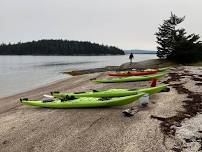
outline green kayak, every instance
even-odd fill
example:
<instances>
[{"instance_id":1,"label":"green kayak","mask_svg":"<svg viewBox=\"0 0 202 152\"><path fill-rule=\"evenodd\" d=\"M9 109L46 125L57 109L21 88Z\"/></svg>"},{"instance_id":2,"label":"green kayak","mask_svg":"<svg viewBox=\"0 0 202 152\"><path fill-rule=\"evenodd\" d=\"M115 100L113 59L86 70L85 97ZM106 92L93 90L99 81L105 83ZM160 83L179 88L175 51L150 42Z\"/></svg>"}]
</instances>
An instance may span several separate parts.
<instances>
[{"instance_id":1,"label":"green kayak","mask_svg":"<svg viewBox=\"0 0 202 152\"><path fill-rule=\"evenodd\" d=\"M151 71L164 72L170 69L170 67L165 67L163 68L150 69L146 69L142 71Z\"/></svg>"},{"instance_id":2,"label":"green kayak","mask_svg":"<svg viewBox=\"0 0 202 152\"><path fill-rule=\"evenodd\" d=\"M139 89L113 89L98 91L99 90L94 90L86 92L80 92L74 93L62 92L54 91L56 92L51 92L51 95L56 98L63 99L68 96L83 97L117 97L133 95L137 94L139 92L143 92L151 95L159 92L164 89L169 85L165 84L162 84L160 85L155 87Z\"/></svg>"},{"instance_id":3,"label":"green kayak","mask_svg":"<svg viewBox=\"0 0 202 152\"><path fill-rule=\"evenodd\" d=\"M105 107L120 106L128 104L133 102L138 99L144 95L144 93L137 93L139 94L128 96L123 97L107 98L100 98L86 97L76 98L72 96L67 100L66 101L58 99L51 101L53 100L48 101L34 100L24 99L20 99L21 103L25 105L41 107L52 108L82 108L101 107Z\"/></svg>"},{"instance_id":4,"label":"green kayak","mask_svg":"<svg viewBox=\"0 0 202 152\"><path fill-rule=\"evenodd\" d=\"M153 79L158 79L166 75L168 73L166 72L159 72L161 73L151 75L139 76L122 77L116 78L107 79L97 80L93 80L94 82L99 83L117 83L128 82L141 81L145 81Z\"/></svg>"},{"instance_id":5,"label":"green kayak","mask_svg":"<svg viewBox=\"0 0 202 152\"><path fill-rule=\"evenodd\" d=\"M165 71L170 69L170 67L165 67L163 68L159 68L158 71L161 72Z\"/></svg>"}]
</instances>

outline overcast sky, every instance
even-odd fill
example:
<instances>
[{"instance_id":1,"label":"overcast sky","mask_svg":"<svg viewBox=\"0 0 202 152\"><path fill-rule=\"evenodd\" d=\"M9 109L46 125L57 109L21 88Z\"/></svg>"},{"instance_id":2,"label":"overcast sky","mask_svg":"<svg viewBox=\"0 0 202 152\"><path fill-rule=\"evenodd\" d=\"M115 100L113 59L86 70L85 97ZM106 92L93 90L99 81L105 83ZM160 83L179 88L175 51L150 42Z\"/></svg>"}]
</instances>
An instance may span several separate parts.
<instances>
[{"instance_id":1,"label":"overcast sky","mask_svg":"<svg viewBox=\"0 0 202 152\"><path fill-rule=\"evenodd\" d=\"M10 43L22 41L22 42L43 39L59 39L59 38L71 40L75 40L88 41L116 46L122 49L143 49L156 50L156 39L154 35L159 25L170 16L171 11L179 16L187 16L182 26L186 28L188 33L195 33L202 36L202 0L0 0L0 42Z\"/></svg>"}]
</instances>

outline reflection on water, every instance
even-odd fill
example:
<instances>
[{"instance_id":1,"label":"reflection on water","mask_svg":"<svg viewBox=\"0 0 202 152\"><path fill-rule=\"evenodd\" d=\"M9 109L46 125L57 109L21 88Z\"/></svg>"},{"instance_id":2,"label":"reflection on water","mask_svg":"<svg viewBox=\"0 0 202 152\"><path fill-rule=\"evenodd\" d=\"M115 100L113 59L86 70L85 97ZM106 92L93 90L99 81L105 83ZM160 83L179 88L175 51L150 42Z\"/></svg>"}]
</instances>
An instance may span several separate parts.
<instances>
[{"instance_id":1,"label":"reflection on water","mask_svg":"<svg viewBox=\"0 0 202 152\"><path fill-rule=\"evenodd\" d=\"M62 74L62 72L68 70L85 69L102 67L107 66L120 65L128 61L128 55L121 55L117 56L0 56L0 97L14 94L20 92L38 87L59 80L70 77L71 76ZM139 54L134 56L134 61L139 61L154 58L156 58L154 54L149 54L141 55Z\"/></svg>"}]
</instances>

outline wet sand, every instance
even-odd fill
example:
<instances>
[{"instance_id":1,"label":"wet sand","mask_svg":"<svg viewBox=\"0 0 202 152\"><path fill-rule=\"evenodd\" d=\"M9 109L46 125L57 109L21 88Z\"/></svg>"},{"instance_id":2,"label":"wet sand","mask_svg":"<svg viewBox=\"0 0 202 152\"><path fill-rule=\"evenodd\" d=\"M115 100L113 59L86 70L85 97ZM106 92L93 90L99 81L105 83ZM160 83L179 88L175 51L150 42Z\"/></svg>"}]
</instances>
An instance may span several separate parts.
<instances>
[{"instance_id":1,"label":"wet sand","mask_svg":"<svg viewBox=\"0 0 202 152\"><path fill-rule=\"evenodd\" d=\"M165 134L162 129L162 120L151 118L151 116L156 116L160 118L166 118L175 117L179 111L185 111L184 105L183 101L187 99L187 93L179 93L179 91L171 85L171 91L159 93L151 96L149 106L142 109L132 117L124 117L122 111L133 106L138 106L138 102L135 102L129 105L118 107L107 108L75 109L54 109L30 107L21 105L18 98L25 97L33 99L40 99L43 95L55 90L62 91L85 91L91 89L127 88L138 88L149 87L149 82L139 82L115 84L95 84L90 81L90 79L97 78L102 78L106 76L106 73L100 72L101 73L96 73L77 76L51 85L30 91L16 95L0 99L0 152L39 151L49 152L54 151L63 152L87 152L91 151L104 152L112 151L117 152L147 152L156 151L154 152L170 151L178 149L186 150L185 145L183 145L183 132L182 130L180 136L177 129L175 129L175 134ZM201 86L194 84L199 82L192 79L192 77L186 76L185 80L181 79L176 83L179 83L183 82L183 86L193 90L191 91L201 91ZM182 67L178 68L174 68L171 72L176 73L184 72L184 70L188 70L191 74L199 75L202 69L198 69L195 67ZM171 75L160 80L160 82L166 81L170 84L175 83L174 79L169 81L167 80L172 78ZM181 128L183 127L183 123L186 123L186 119L180 120ZM176 128L175 124L171 124L168 129ZM189 120L199 115L198 112L196 115L190 116Z\"/></svg>"}]
</instances>

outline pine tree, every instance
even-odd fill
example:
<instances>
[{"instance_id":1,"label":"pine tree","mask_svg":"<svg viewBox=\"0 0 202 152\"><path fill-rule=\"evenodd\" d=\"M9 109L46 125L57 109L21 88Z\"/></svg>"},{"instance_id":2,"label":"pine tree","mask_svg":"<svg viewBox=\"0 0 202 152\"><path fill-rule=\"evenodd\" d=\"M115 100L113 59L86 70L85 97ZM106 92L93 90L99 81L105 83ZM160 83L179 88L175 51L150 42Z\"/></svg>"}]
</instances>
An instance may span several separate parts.
<instances>
[{"instance_id":1,"label":"pine tree","mask_svg":"<svg viewBox=\"0 0 202 152\"><path fill-rule=\"evenodd\" d=\"M202 57L202 48L201 41L199 41L200 37L200 36L195 34L191 34L187 36L185 35L187 34L184 28L176 28L177 26L185 20L185 16L183 17L177 17L175 14L171 13L171 15L169 19L165 20L164 21L162 25L158 28L158 32L155 33L157 40L156 42L158 43L157 50L157 55L159 58L163 58L183 63L188 62L192 62L200 60Z\"/></svg>"},{"instance_id":2,"label":"pine tree","mask_svg":"<svg viewBox=\"0 0 202 152\"><path fill-rule=\"evenodd\" d=\"M175 38L177 34L177 30L178 31L180 32L180 36L184 37L185 32L184 29L176 30L176 26L182 22L184 21L185 17L179 18L181 17L178 17L172 13L171 12L171 17L168 19L163 21L165 22L158 28L158 32L155 33L157 40L157 44L158 42L159 46L157 46L157 56L160 58L166 58L171 54L174 49L175 45Z\"/></svg>"}]
</instances>

